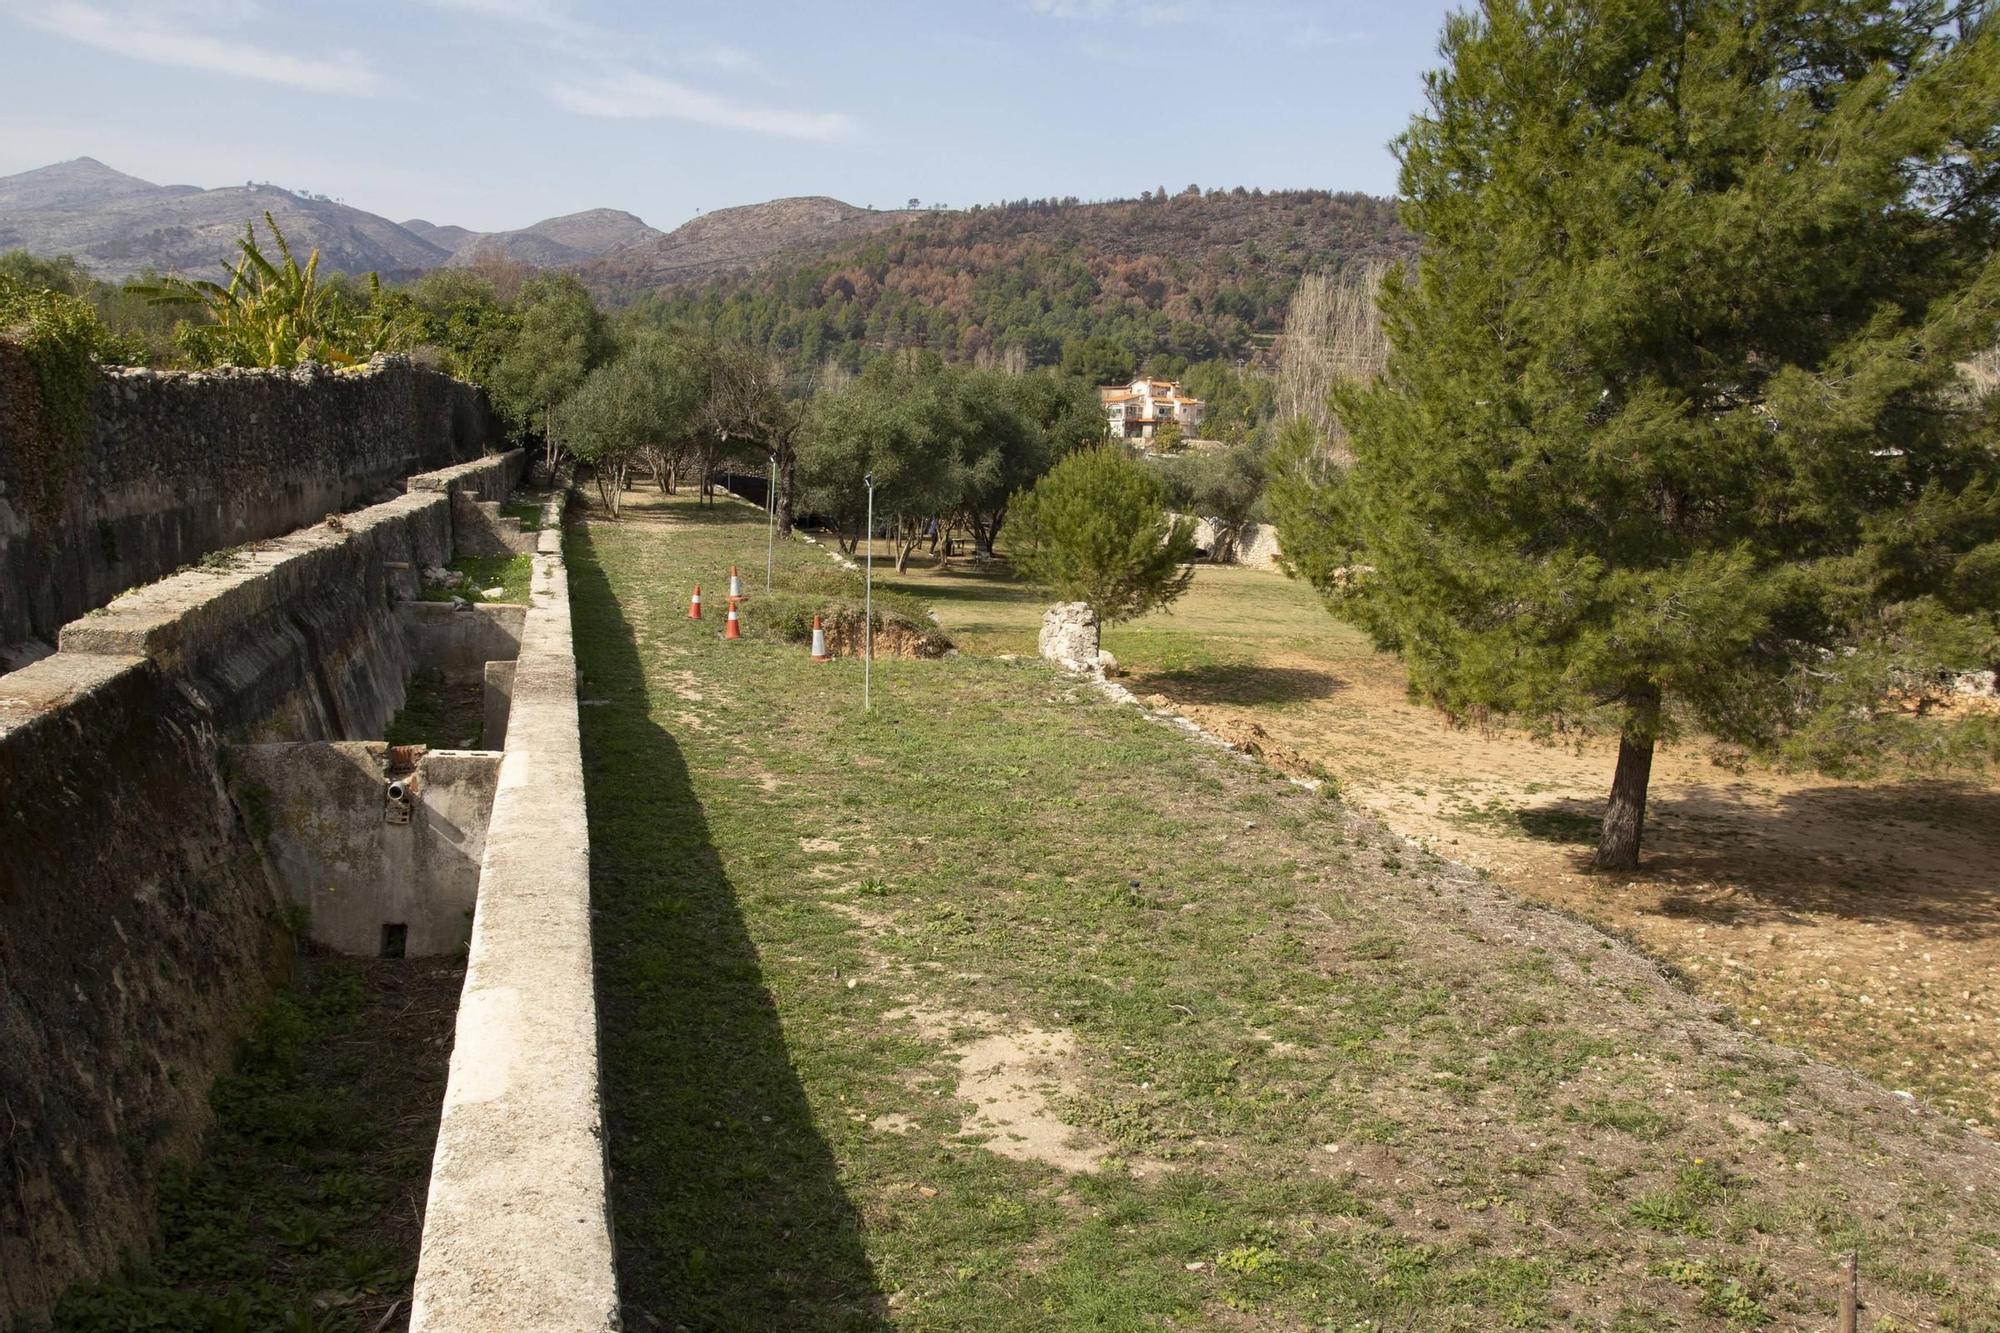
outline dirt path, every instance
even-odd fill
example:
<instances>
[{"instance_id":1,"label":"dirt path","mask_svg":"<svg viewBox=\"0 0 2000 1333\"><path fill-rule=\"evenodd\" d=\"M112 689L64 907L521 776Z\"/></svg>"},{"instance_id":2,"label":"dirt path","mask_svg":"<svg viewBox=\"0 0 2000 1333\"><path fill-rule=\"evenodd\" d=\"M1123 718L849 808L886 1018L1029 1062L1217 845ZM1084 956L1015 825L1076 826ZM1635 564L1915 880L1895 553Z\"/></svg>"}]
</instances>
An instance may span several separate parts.
<instances>
[{"instance_id":1,"label":"dirt path","mask_svg":"<svg viewBox=\"0 0 2000 1333\"><path fill-rule=\"evenodd\" d=\"M1615 752L1601 742L1578 749L1542 746L1519 734L1455 730L1405 697L1400 669L1387 657L1341 660L1275 652L1250 671L1252 708L1225 699L1226 686L1193 689L1139 677L1128 683L1142 696L1159 689L1190 715L1231 739L1255 744L1282 767L1304 770L1315 761L1338 778L1347 797L1377 810L1396 830L1489 873L1515 890L1621 931L1681 969L1700 993L1732 1005L1748 1026L1917 1095L1990 1133L2000 1120L2000 784L1981 782L1853 783L1720 766L1695 744L1662 751L1654 766L1644 865L1634 876L1599 876L1586 870Z\"/></svg>"}]
</instances>

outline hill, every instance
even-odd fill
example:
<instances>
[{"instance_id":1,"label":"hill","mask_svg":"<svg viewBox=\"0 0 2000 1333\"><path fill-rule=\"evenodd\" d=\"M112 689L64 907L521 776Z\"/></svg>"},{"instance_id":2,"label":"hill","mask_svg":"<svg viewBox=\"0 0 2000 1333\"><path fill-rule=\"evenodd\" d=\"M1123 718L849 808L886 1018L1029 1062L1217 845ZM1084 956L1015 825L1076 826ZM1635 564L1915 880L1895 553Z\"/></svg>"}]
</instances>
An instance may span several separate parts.
<instances>
[{"instance_id":1,"label":"hill","mask_svg":"<svg viewBox=\"0 0 2000 1333\"><path fill-rule=\"evenodd\" d=\"M706 281L760 269L786 256L824 250L848 240L895 226L921 214L901 210L873 211L821 196L782 199L719 210L697 218L671 231L606 257L587 269L587 278L602 289L637 292Z\"/></svg>"},{"instance_id":2,"label":"hill","mask_svg":"<svg viewBox=\"0 0 2000 1333\"><path fill-rule=\"evenodd\" d=\"M571 267L663 235L632 214L614 209L595 209L544 220L518 230L488 234L414 218L404 224L319 196L258 184L212 189L183 185L160 186L86 157L0 178L0 251L18 248L46 258L73 256L95 277L118 281L148 269L206 276L235 256L235 243L246 223L270 212L302 258L314 248L321 250L323 269L354 273L375 271L394 279L434 268L495 257L539 267Z\"/></svg>"},{"instance_id":3,"label":"hill","mask_svg":"<svg viewBox=\"0 0 2000 1333\"><path fill-rule=\"evenodd\" d=\"M750 255L766 228L736 228L732 209L583 268L586 281L661 323L697 322L806 364L832 357L853 364L865 351L913 345L968 359L1018 348L1030 365L1054 362L1074 342L1105 337L1143 361L1156 353L1195 361L1256 356L1282 327L1285 305L1301 273L1415 254L1415 238L1397 223L1394 201L1354 193L1233 191L1111 202L1025 201L955 213L862 214L872 223L863 236L796 234L726 271L730 251ZM689 234L704 222L728 230L694 255ZM679 268L662 260L671 253L685 257ZM849 216L838 227L863 225Z\"/></svg>"},{"instance_id":4,"label":"hill","mask_svg":"<svg viewBox=\"0 0 2000 1333\"><path fill-rule=\"evenodd\" d=\"M448 251L455 251L470 241L478 239L482 234L460 226L435 224L427 220L418 218L405 220L400 225L415 234Z\"/></svg>"},{"instance_id":5,"label":"hill","mask_svg":"<svg viewBox=\"0 0 2000 1333\"><path fill-rule=\"evenodd\" d=\"M462 266L493 259L503 259L539 267L566 267L579 265L600 256L664 236L631 213L605 207L546 219L527 228L506 232L483 234L466 232L461 228L435 228L439 237L450 231L465 233L448 262L452 266Z\"/></svg>"},{"instance_id":6,"label":"hill","mask_svg":"<svg viewBox=\"0 0 2000 1333\"><path fill-rule=\"evenodd\" d=\"M142 196L156 196L197 192L197 186L160 186L116 170L92 158L82 157L0 179L0 212L20 212L71 208L86 209Z\"/></svg>"},{"instance_id":7,"label":"hill","mask_svg":"<svg viewBox=\"0 0 2000 1333\"><path fill-rule=\"evenodd\" d=\"M147 269L207 276L235 255L235 243L247 222L269 212L301 255L319 248L324 268L350 272L379 271L387 275L411 273L443 263L449 251L386 218L324 198L257 183L211 190L188 186L160 186L114 170L88 157L0 179L0 250L20 248L44 257L73 256L97 278L122 279Z\"/></svg>"}]
</instances>

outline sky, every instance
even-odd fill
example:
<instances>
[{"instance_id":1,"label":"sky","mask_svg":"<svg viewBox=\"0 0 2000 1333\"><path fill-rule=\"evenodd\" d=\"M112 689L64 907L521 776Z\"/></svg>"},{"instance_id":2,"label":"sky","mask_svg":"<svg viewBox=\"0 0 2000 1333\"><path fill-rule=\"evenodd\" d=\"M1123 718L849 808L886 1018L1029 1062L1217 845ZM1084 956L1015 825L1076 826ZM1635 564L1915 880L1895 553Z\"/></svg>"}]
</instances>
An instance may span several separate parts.
<instances>
[{"instance_id":1,"label":"sky","mask_svg":"<svg viewBox=\"0 0 2000 1333\"><path fill-rule=\"evenodd\" d=\"M910 198L957 207L1023 197L1127 198L1157 187L1308 187L1393 193L1397 168L1387 145L1422 104L1422 73L1433 66L1446 4L1308 0L671 0L365 0L288 4L251 0L0 0L0 175L85 155L151 181L212 187L254 180L321 194L391 217L499 230L590 207L625 208L664 230L712 209L792 195L829 195L868 207L902 207Z\"/></svg>"}]
</instances>

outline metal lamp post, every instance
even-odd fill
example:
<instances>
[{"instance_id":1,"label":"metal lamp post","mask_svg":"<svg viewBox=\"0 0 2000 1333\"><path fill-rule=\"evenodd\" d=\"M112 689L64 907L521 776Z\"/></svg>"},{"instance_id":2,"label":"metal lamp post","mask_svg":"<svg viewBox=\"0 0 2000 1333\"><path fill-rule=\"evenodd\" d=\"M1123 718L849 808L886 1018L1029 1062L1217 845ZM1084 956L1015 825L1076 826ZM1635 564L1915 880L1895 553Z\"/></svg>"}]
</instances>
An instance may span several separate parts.
<instances>
[{"instance_id":1,"label":"metal lamp post","mask_svg":"<svg viewBox=\"0 0 2000 1333\"><path fill-rule=\"evenodd\" d=\"M767 594L771 591L775 538L775 516L777 504L776 488L777 480L777 455L772 451L769 455L769 484L767 492L767 555L766 588Z\"/></svg>"},{"instance_id":2,"label":"metal lamp post","mask_svg":"<svg viewBox=\"0 0 2000 1333\"><path fill-rule=\"evenodd\" d=\"M865 534L867 545L865 556L866 568L864 591L864 712L872 711L872 578L874 482L871 472L863 477L868 492Z\"/></svg>"}]
</instances>

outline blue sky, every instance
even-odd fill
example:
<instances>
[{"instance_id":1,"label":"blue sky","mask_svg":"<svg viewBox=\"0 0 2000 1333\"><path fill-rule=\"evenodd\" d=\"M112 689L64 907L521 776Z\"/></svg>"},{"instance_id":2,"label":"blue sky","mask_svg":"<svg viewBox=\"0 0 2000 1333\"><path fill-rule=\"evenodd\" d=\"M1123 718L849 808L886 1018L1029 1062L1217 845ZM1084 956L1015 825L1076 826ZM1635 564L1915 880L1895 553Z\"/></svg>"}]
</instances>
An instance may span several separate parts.
<instances>
[{"instance_id":1,"label":"blue sky","mask_svg":"<svg viewBox=\"0 0 2000 1333\"><path fill-rule=\"evenodd\" d=\"M841 0L713 0L705 4L590 3L586 0L350 0L296 5L240 0L0 0L0 175L84 154L156 182L219 186L253 179L326 194L380 213L497 230L592 206L623 207L666 229L710 209L787 195L828 194L863 205L900 206L910 197L957 206L1027 196L1121 197L1165 185L1307 187L1391 192L1395 165L1385 145L1418 106L1447 4L1385 5L1345 0Z\"/></svg>"}]
</instances>

